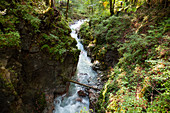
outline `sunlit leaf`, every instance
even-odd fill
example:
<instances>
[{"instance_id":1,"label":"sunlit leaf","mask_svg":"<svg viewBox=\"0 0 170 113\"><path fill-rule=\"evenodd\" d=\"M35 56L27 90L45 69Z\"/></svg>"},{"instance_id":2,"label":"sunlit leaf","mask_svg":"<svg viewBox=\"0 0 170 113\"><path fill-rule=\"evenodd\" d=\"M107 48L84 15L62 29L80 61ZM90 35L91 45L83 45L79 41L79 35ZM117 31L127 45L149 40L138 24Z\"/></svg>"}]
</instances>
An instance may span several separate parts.
<instances>
[{"instance_id":1,"label":"sunlit leaf","mask_svg":"<svg viewBox=\"0 0 170 113\"><path fill-rule=\"evenodd\" d=\"M108 1L105 1L103 4L104 7L106 8L109 3Z\"/></svg>"}]
</instances>

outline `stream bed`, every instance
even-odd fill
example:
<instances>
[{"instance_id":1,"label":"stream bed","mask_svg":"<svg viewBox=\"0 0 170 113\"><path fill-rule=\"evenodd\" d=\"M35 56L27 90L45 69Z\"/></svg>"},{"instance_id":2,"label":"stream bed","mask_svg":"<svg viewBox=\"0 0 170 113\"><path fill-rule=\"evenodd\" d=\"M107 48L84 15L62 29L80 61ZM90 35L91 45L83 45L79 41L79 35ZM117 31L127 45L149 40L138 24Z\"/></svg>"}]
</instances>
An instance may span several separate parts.
<instances>
[{"instance_id":1,"label":"stream bed","mask_svg":"<svg viewBox=\"0 0 170 113\"><path fill-rule=\"evenodd\" d=\"M55 108L54 113L79 113L82 111L88 111L89 109L89 100L88 93L84 90L86 90L86 88L77 84L71 83L70 85L68 94L65 94L56 98L54 102L55 104ZM97 74L91 67L92 65L91 60L88 56L87 58L87 51L85 51L83 46L80 42L77 35L76 30L77 29L84 23L84 20L80 20L75 23L71 25L70 24L71 31L72 29L71 36L76 39L77 43L77 48L81 50L81 52L79 56L79 62L78 60L77 70L75 75L72 79L81 83L93 86L96 86L97 82ZM77 93L80 92L86 93L86 96L81 96Z\"/></svg>"}]
</instances>

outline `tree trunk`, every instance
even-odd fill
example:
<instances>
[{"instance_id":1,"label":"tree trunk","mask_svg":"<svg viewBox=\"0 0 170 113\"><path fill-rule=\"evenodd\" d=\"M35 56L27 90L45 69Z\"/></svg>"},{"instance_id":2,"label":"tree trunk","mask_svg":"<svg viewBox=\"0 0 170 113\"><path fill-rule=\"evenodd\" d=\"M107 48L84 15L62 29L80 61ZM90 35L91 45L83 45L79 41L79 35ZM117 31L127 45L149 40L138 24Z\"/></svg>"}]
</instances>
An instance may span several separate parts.
<instances>
[{"instance_id":1,"label":"tree trunk","mask_svg":"<svg viewBox=\"0 0 170 113\"><path fill-rule=\"evenodd\" d=\"M95 88L95 87L84 84L74 81L69 79L64 76L60 75L62 76L64 81L70 82L80 85L91 88L96 90L100 90L101 89Z\"/></svg>"},{"instance_id":2,"label":"tree trunk","mask_svg":"<svg viewBox=\"0 0 170 113\"><path fill-rule=\"evenodd\" d=\"M113 14L114 12L114 10L115 0L113 2L113 7L112 5L113 9Z\"/></svg>"},{"instance_id":3,"label":"tree trunk","mask_svg":"<svg viewBox=\"0 0 170 113\"><path fill-rule=\"evenodd\" d=\"M112 2L112 0L108 0L110 1L110 10L111 16L114 14Z\"/></svg>"},{"instance_id":4,"label":"tree trunk","mask_svg":"<svg viewBox=\"0 0 170 113\"><path fill-rule=\"evenodd\" d=\"M51 8L54 8L55 4L54 6L55 2L54 0L51 0Z\"/></svg>"},{"instance_id":5,"label":"tree trunk","mask_svg":"<svg viewBox=\"0 0 170 113\"><path fill-rule=\"evenodd\" d=\"M138 0L134 0L134 1L133 5L136 6L138 2Z\"/></svg>"},{"instance_id":6,"label":"tree trunk","mask_svg":"<svg viewBox=\"0 0 170 113\"><path fill-rule=\"evenodd\" d=\"M66 20L68 17L68 12L69 4L69 0L67 0L67 4L66 15Z\"/></svg>"},{"instance_id":7,"label":"tree trunk","mask_svg":"<svg viewBox=\"0 0 170 113\"><path fill-rule=\"evenodd\" d=\"M95 88L95 87L84 84L71 80L66 80L69 82L70 82L80 85L91 88L96 90L100 90L101 89Z\"/></svg>"}]
</instances>

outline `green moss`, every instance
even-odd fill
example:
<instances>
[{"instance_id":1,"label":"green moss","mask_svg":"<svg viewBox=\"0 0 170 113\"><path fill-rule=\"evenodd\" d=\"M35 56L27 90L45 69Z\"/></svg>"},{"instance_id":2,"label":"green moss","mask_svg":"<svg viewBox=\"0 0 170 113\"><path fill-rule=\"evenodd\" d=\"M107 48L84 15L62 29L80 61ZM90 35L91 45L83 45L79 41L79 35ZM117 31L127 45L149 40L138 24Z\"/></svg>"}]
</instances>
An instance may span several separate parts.
<instances>
[{"instance_id":1,"label":"green moss","mask_svg":"<svg viewBox=\"0 0 170 113\"><path fill-rule=\"evenodd\" d=\"M31 5L30 2L26 2L22 4L18 2L14 4L13 5L13 10L9 9L7 15L1 16L0 17L0 23L2 24L0 32L0 48L9 47L15 47L20 49L20 42L21 44L20 37L20 29L18 32L19 27L23 25L26 32L28 32L33 35L37 34L34 38L35 41L36 39L38 43L36 45L42 49L40 50L46 51L50 54L51 58L53 58L57 60L64 61L64 58L67 52L72 52L72 50L71 46L77 49L75 39L71 38L70 33L71 33L71 29L70 29L68 24L65 20L63 16L59 15L56 16L58 17L54 17L54 10L51 9L49 12L43 15L39 15L34 9L34 6ZM22 20L23 24L20 20Z\"/></svg>"},{"instance_id":2,"label":"green moss","mask_svg":"<svg viewBox=\"0 0 170 113\"><path fill-rule=\"evenodd\" d=\"M11 79L6 78L6 76L7 76L5 72L3 73L2 71L0 74L0 81L1 85L0 83L1 87L0 89L3 91L0 93L3 93L7 95L13 96L17 96L17 92L15 90L14 85L11 80Z\"/></svg>"},{"instance_id":3,"label":"green moss","mask_svg":"<svg viewBox=\"0 0 170 113\"><path fill-rule=\"evenodd\" d=\"M64 17L61 17L61 20L56 22L56 24L54 25L57 29L58 33L58 35L64 34L70 35L69 34L71 33L71 29L69 27L68 22L65 21ZM61 33L62 34L60 34L60 33Z\"/></svg>"},{"instance_id":4,"label":"green moss","mask_svg":"<svg viewBox=\"0 0 170 113\"><path fill-rule=\"evenodd\" d=\"M41 40L42 40L40 44L41 46L42 51L47 51L51 56L51 58L54 58L61 61L62 62L64 61L65 57L64 57L67 53L68 52L73 53L71 54L75 55L75 59L77 59L77 55L79 55L79 53L77 53L78 50L76 46L75 39L74 40L71 36L67 35L63 34L65 33L58 34L58 32L53 30L51 34L42 34ZM64 31L64 30L62 27L61 29Z\"/></svg>"},{"instance_id":5,"label":"green moss","mask_svg":"<svg viewBox=\"0 0 170 113\"><path fill-rule=\"evenodd\" d=\"M42 33L39 40L42 40L38 42L40 42L41 50L49 53L52 59L53 58L57 60L60 60L62 62L64 61L67 54L68 53L70 53L74 55L75 57L75 59L77 59L77 55L75 55L80 53L74 52L73 51L73 47L76 51L77 50L76 43L75 39L74 39L70 36L71 30L69 27L68 23L66 22L62 16L57 17L59 18L58 21L54 22L51 23L51 24L55 29L52 30L46 33Z\"/></svg>"},{"instance_id":6,"label":"green moss","mask_svg":"<svg viewBox=\"0 0 170 113\"><path fill-rule=\"evenodd\" d=\"M15 47L20 48L20 34L17 32L11 32L3 34L1 31L0 36L0 48L9 47Z\"/></svg>"},{"instance_id":7,"label":"green moss","mask_svg":"<svg viewBox=\"0 0 170 113\"><path fill-rule=\"evenodd\" d=\"M18 18L12 14L10 13L14 13L12 11L8 11L9 13L8 15L0 16L0 27L1 25L0 34L0 48L7 47L13 47L20 48L20 35L15 26L15 24L19 23L18 22Z\"/></svg>"},{"instance_id":8,"label":"green moss","mask_svg":"<svg viewBox=\"0 0 170 113\"><path fill-rule=\"evenodd\" d=\"M86 22L82 24L80 29L79 34L80 38L83 39L83 41L82 39L83 44L88 45L90 42L91 41L95 40L94 39L92 35L91 28L90 30L89 24L90 23Z\"/></svg>"}]
</instances>

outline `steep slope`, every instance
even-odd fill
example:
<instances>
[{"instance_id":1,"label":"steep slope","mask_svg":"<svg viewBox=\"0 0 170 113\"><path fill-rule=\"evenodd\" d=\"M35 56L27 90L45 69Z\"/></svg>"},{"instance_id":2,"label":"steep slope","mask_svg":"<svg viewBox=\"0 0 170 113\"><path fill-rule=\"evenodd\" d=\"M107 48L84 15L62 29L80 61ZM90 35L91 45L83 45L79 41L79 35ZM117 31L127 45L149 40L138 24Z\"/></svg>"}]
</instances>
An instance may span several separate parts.
<instances>
[{"instance_id":1,"label":"steep slope","mask_svg":"<svg viewBox=\"0 0 170 113\"><path fill-rule=\"evenodd\" d=\"M107 73L102 77L106 82L103 89L100 94L100 97L96 106L96 112L102 113L119 112L170 112L169 103L170 99L169 90L170 83L169 78L169 57L169 49L170 35L169 33L170 19L168 15L170 11L168 7L166 8L158 7L150 8L143 6L137 10L138 11L130 16L126 14L122 16L100 17L93 17L90 21L86 23L81 27L79 35L83 42L86 46L90 54L89 54L93 59L98 61L94 62L95 66L99 66L95 69L103 70ZM115 59L118 62L113 63ZM108 54L112 51L110 56Z\"/></svg>"}]
</instances>

